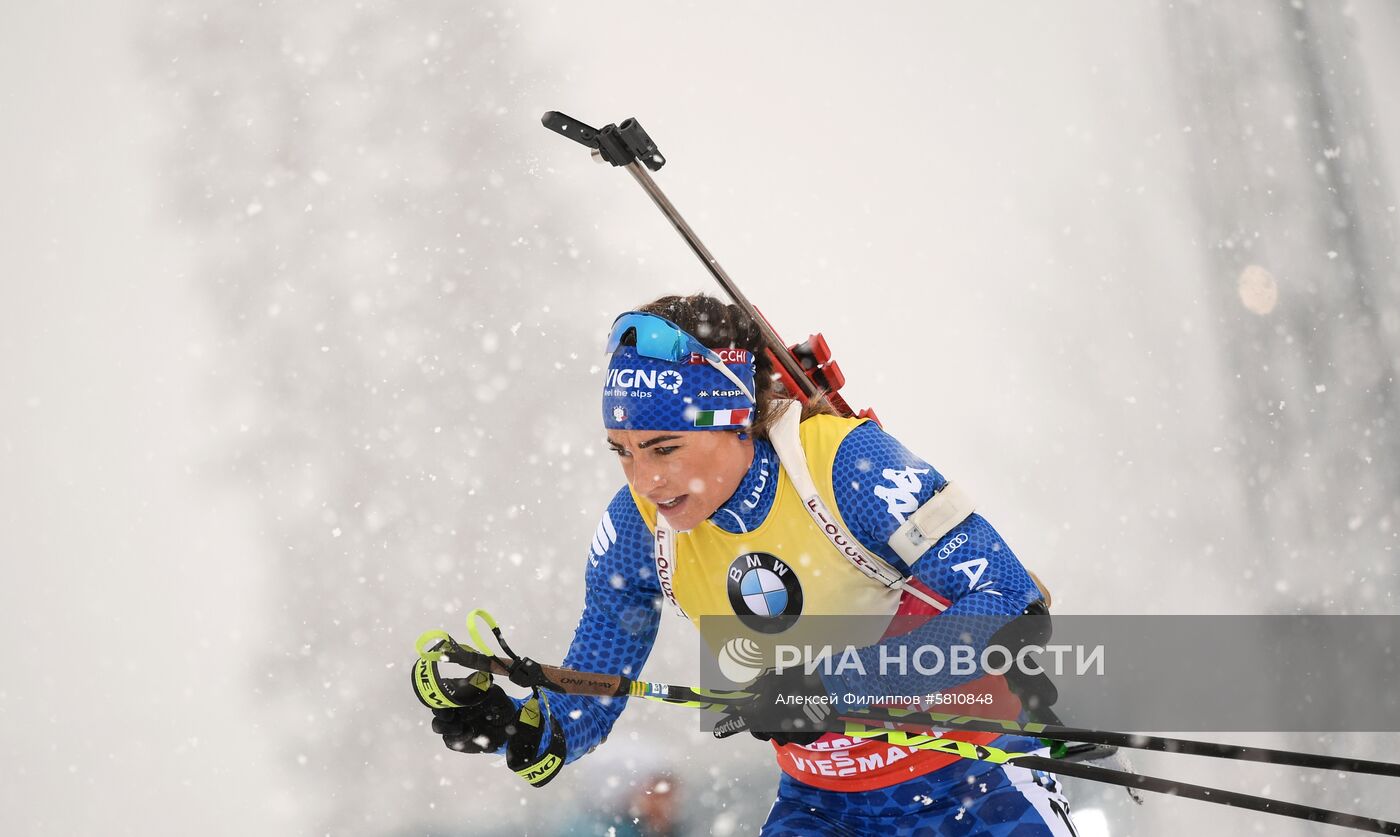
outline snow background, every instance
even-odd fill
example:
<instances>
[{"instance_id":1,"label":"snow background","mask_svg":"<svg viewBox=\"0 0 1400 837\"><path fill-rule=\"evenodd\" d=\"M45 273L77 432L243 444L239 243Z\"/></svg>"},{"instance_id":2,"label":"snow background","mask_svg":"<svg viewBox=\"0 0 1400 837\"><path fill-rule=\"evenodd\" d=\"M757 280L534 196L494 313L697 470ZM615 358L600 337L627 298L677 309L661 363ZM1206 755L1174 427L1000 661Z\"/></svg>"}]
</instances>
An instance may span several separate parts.
<instances>
[{"instance_id":1,"label":"snow background","mask_svg":"<svg viewBox=\"0 0 1400 837\"><path fill-rule=\"evenodd\" d=\"M543 110L559 109L597 125L637 115L672 161L657 179L720 260L790 339L823 330L847 373L852 404L876 406L888 429L973 490L986 514L1053 588L1059 613L1396 612L1393 525L1337 502L1314 526L1337 555L1320 567L1314 542L1270 548L1239 512L1250 485L1231 446L1254 426L1233 412L1228 319L1216 306L1192 191L1162 4L997 5L904 4L854 16L843 6L668 4L648 10L485 4L51 4L9 5L0 39L0 240L5 254L0 297L0 627L7 638L0 692L0 831L23 834L225 834L559 834L590 805L616 805L657 770L672 769L693 833L754 833L769 804L777 774L762 743L707 740L680 711L633 706L603 748L536 792L487 760L443 751L406 686L413 637L485 605L535 658L561 657L578 613L585 545L620 476L599 450L593 376L602 331L615 313L664 292L710 289L710 280L633 183L537 125ZM1139 756L1141 770L1400 819L1400 806L1378 783ZM1100 816L1118 833L1318 833L1304 825L1165 798L1131 811L1118 791L1071 787L1086 835ZM1397 7L1376 0L1350 3L1381 178L1400 172ZM684 683L694 676L694 635L668 616L647 677ZM1331 736L1315 746L1361 755L1385 752L1366 736ZM1394 238L1383 256L1394 288Z\"/></svg>"}]
</instances>

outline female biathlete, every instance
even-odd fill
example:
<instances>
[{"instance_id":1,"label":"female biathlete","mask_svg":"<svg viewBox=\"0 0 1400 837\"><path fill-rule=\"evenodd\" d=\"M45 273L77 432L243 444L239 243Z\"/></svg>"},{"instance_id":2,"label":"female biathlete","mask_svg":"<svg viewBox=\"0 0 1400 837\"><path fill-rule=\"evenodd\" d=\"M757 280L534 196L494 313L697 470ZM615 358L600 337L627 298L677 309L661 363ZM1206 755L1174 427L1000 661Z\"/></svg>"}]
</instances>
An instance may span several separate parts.
<instances>
[{"instance_id":1,"label":"female biathlete","mask_svg":"<svg viewBox=\"0 0 1400 837\"><path fill-rule=\"evenodd\" d=\"M1009 621L1044 598L1035 581L994 530L939 473L871 421L843 418L816 401L802 407L775 394L759 330L737 307L700 295L663 298L616 319L606 347L611 356L604 386L603 415L608 442L627 478L603 515L587 555L585 608L563 666L637 678L652 648L663 609L672 606L697 623L702 616L737 617L761 631L786 630L808 614L865 614L899 625L881 641L946 647L967 635L957 616ZM833 678L769 673L750 689L768 697L745 718L756 736L771 740L783 776L761 835L1074 835L1067 804L1054 775L820 731L798 705L773 720L777 693L847 691L884 694L902 686L872 667L862 677L848 672L838 688ZM433 728L454 751L506 753L510 765L527 778L552 773L602 743L627 700L551 694L547 702L512 700L500 687L480 680L468 708L436 709ZM994 695L997 705L966 713L1014 718L1020 706L1001 678L984 677L971 684L935 678L938 687ZM1041 746L1033 738L952 732L947 736L1023 753ZM873 646L859 652L873 664Z\"/></svg>"}]
</instances>

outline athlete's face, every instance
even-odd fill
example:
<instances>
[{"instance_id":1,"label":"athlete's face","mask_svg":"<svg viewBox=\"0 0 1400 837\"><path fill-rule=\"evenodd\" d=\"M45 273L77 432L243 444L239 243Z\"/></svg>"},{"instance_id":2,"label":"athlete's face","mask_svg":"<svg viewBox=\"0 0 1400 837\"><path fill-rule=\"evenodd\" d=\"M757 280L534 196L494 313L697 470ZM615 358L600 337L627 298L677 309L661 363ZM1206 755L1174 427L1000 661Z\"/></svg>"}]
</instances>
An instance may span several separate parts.
<instances>
[{"instance_id":1,"label":"athlete's face","mask_svg":"<svg viewBox=\"0 0 1400 837\"><path fill-rule=\"evenodd\" d=\"M635 492L655 504L671 526L678 531L690 530L711 516L735 491L753 460L753 442L747 439L741 440L735 431L683 431L608 430L607 439L610 447L618 457L628 482Z\"/></svg>"}]
</instances>

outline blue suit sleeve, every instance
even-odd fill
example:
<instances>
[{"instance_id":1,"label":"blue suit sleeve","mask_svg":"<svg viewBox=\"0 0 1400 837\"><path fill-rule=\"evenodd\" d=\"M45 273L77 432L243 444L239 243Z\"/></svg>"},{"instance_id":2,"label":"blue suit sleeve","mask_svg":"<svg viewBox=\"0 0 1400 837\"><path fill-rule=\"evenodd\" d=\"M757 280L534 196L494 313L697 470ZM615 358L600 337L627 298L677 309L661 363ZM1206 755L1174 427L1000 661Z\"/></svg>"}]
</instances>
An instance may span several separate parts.
<instances>
[{"instance_id":1,"label":"blue suit sleeve","mask_svg":"<svg viewBox=\"0 0 1400 837\"><path fill-rule=\"evenodd\" d=\"M907 667L908 674L880 674L881 646L893 657L900 647L934 646L945 651L955 645L969 645L981 652L995 631L1040 597L1039 589L1021 563L993 527L981 515L973 514L925 551L914 564L912 576L951 603L946 611L910 632L858 651L866 674L844 673L838 688L860 694L925 694L955 686L976 676L945 673L924 676ZM837 507L853 534L865 547L905 573L910 572L886 541L912 512L948 483L934 468L871 422L855 428L842 442L832 470Z\"/></svg>"},{"instance_id":2,"label":"blue suit sleeve","mask_svg":"<svg viewBox=\"0 0 1400 837\"><path fill-rule=\"evenodd\" d=\"M652 563L652 535L638 512L626 487L616 494L601 519L589 549L584 610L563 665L568 668L637 678L649 654L659 627L661 594ZM566 761L572 762L603 742L628 700L552 694L549 698L550 714L561 723L567 746Z\"/></svg>"}]
</instances>

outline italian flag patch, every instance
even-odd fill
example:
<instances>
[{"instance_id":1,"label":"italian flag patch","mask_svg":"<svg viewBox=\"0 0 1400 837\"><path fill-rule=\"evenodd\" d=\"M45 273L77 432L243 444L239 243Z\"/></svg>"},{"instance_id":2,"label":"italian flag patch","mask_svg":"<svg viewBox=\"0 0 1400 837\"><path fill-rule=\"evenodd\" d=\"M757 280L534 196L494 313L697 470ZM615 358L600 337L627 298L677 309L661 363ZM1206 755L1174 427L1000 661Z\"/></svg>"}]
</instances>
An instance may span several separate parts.
<instances>
[{"instance_id":1,"label":"italian flag patch","mask_svg":"<svg viewBox=\"0 0 1400 837\"><path fill-rule=\"evenodd\" d=\"M697 427L711 427L741 425L747 425L752 408L743 408L744 409L698 411L693 424Z\"/></svg>"}]
</instances>

